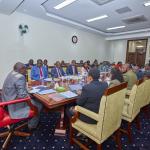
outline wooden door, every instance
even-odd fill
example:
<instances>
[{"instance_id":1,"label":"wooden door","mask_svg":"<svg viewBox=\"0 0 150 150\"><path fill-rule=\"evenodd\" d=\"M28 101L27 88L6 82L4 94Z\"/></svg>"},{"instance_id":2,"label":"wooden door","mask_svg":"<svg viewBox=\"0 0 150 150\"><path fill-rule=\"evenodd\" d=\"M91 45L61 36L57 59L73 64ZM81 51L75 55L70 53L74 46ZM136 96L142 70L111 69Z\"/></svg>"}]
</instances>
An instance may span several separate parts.
<instances>
[{"instance_id":1,"label":"wooden door","mask_svg":"<svg viewBox=\"0 0 150 150\"><path fill-rule=\"evenodd\" d=\"M126 63L137 64L139 66L143 66L145 64L145 60L147 47L147 41L149 40L145 39L141 39L143 40L129 40L127 46L126 61Z\"/></svg>"}]
</instances>

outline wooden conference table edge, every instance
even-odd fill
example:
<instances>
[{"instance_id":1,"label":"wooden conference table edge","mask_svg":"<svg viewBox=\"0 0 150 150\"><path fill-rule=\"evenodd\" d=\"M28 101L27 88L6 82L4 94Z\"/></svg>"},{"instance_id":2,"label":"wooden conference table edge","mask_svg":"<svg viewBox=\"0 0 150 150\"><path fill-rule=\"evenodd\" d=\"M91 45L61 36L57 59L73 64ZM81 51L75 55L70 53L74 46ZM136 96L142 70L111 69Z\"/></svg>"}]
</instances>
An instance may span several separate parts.
<instances>
[{"instance_id":1,"label":"wooden conference table edge","mask_svg":"<svg viewBox=\"0 0 150 150\"><path fill-rule=\"evenodd\" d=\"M45 106L45 108L51 111L51 110L53 111L57 111L61 112L60 119L59 119L55 129L54 135L57 136L66 136L66 123L67 125L65 118L65 105L68 104L72 103L76 101L77 97L68 99L66 98L62 100L58 101L54 101L53 99L48 97L49 94L42 95L38 94L32 94L33 98L34 97Z\"/></svg>"},{"instance_id":2,"label":"wooden conference table edge","mask_svg":"<svg viewBox=\"0 0 150 150\"><path fill-rule=\"evenodd\" d=\"M53 99L48 97L49 94L39 95L41 94L32 94L33 98L34 97L43 104L46 108L50 109L54 109L59 107L64 106L67 104L68 104L72 103L76 101L77 97L71 98L64 98L63 100L57 101L53 100Z\"/></svg>"}]
</instances>

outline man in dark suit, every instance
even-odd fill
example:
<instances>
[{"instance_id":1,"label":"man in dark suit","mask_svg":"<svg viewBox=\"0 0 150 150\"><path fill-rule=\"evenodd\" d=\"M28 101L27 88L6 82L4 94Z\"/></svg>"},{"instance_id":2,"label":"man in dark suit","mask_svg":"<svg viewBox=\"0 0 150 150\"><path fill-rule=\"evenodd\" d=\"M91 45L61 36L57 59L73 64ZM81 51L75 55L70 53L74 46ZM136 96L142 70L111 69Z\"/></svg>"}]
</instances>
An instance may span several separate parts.
<instances>
[{"instance_id":1,"label":"man in dark suit","mask_svg":"<svg viewBox=\"0 0 150 150\"><path fill-rule=\"evenodd\" d=\"M78 73L78 71L76 65L76 61L74 60L72 60L71 64L68 66L66 71L67 75L77 75Z\"/></svg>"},{"instance_id":2,"label":"man in dark suit","mask_svg":"<svg viewBox=\"0 0 150 150\"><path fill-rule=\"evenodd\" d=\"M64 70L62 69L59 61L58 60L55 64L55 68L54 66L51 70L51 76L54 78L58 78L64 76L65 74Z\"/></svg>"},{"instance_id":3,"label":"man in dark suit","mask_svg":"<svg viewBox=\"0 0 150 150\"><path fill-rule=\"evenodd\" d=\"M108 85L106 82L99 82L100 73L98 69L94 68L93 68L89 71L87 80L88 84L83 87L82 90L81 94L78 99L76 104L87 109L96 113L100 112L99 111L99 109L101 98L105 90L107 89ZM80 114L79 119L87 123L91 124L95 124L98 123L94 120L82 114ZM70 108L70 114L73 115L75 110L73 109L75 108Z\"/></svg>"}]
</instances>

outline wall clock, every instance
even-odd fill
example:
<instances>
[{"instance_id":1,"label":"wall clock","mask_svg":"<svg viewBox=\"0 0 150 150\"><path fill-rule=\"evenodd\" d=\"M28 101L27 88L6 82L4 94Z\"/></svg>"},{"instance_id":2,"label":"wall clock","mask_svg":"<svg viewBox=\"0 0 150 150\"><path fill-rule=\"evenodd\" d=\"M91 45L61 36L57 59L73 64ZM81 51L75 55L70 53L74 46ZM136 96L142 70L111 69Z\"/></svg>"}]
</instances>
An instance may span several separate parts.
<instances>
[{"instance_id":1,"label":"wall clock","mask_svg":"<svg viewBox=\"0 0 150 150\"><path fill-rule=\"evenodd\" d=\"M75 36L72 36L72 43L76 44L78 41L78 40L77 36L73 35Z\"/></svg>"}]
</instances>

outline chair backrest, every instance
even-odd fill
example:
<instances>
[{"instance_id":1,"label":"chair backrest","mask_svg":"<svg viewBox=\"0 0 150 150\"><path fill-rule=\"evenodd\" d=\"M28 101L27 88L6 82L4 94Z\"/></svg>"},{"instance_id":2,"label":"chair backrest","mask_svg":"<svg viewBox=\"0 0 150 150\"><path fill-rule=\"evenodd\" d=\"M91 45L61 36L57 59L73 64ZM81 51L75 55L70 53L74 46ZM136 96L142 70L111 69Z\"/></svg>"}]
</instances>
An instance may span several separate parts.
<instances>
[{"instance_id":1,"label":"chair backrest","mask_svg":"<svg viewBox=\"0 0 150 150\"><path fill-rule=\"evenodd\" d=\"M150 79L149 79L145 80L144 92L143 95L143 101L141 102L143 102L141 106L143 107L149 104L150 102Z\"/></svg>"},{"instance_id":2,"label":"chair backrest","mask_svg":"<svg viewBox=\"0 0 150 150\"><path fill-rule=\"evenodd\" d=\"M28 68L27 71L27 81L30 81L31 79L31 68Z\"/></svg>"},{"instance_id":3,"label":"chair backrest","mask_svg":"<svg viewBox=\"0 0 150 150\"><path fill-rule=\"evenodd\" d=\"M83 67L79 66L77 68L78 72L81 72L81 68Z\"/></svg>"},{"instance_id":4,"label":"chair backrest","mask_svg":"<svg viewBox=\"0 0 150 150\"><path fill-rule=\"evenodd\" d=\"M125 94L127 87L127 83L120 83L122 84L113 87L106 90L101 100L99 112L99 120L100 120L97 124L97 134L99 134L99 138L103 141L109 137L111 135L120 127L121 121L124 102ZM101 136L100 134L101 132Z\"/></svg>"},{"instance_id":5,"label":"chair backrest","mask_svg":"<svg viewBox=\"0 0 150 150\"><path fill-rule=\"evenodd\" d=\"M135 118L140 111L141 106L141 102L143 99L144 85L144 80L142 79L140 80L137 81L137 82L133 87L131 91L131 93L129 99L129 100L132 104L130 107L129 112L130 117L131 115L132 120Z\"/></svg>"}]
</instances>

